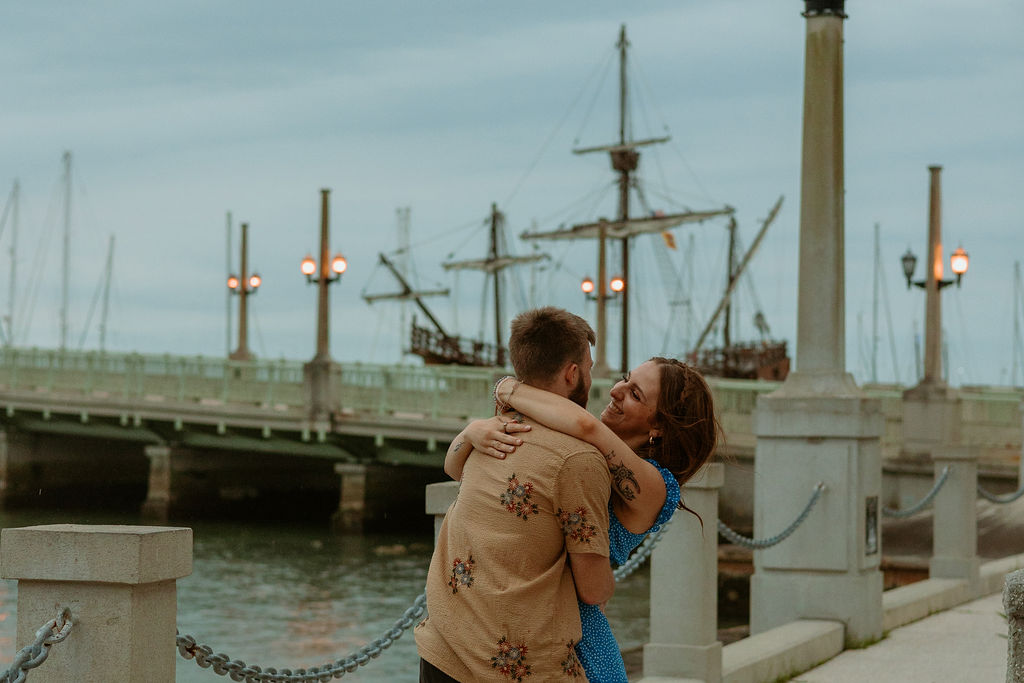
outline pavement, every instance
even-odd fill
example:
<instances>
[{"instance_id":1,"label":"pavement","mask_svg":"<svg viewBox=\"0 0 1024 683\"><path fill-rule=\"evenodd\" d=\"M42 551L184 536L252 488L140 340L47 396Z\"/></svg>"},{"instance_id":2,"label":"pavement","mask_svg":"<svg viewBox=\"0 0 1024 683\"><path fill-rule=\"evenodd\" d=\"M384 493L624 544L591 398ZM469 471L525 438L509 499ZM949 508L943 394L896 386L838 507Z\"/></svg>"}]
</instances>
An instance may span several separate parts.
<instances>
[{"instance_id":1,"label":"pavement","mask_svg":"<svg viewBox=\"0 0 1024 683\"><path fill-rule=\"evenodd\" d=\"M893 630L882 640L867 648L845 651L822 665L790 679L792 683L862 683L866 682L939 683L1006 683L1007 643L1008 626L1003 614L1002 593L995 593Z\"/></svg>"}]
</instances>

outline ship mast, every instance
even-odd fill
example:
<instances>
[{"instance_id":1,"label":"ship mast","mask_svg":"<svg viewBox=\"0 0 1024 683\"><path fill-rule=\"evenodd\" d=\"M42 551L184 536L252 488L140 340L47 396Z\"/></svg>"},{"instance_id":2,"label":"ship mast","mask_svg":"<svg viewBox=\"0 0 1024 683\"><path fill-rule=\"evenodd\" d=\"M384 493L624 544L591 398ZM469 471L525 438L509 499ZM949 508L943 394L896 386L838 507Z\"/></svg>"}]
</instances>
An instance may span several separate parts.
<instances>
[{"instance_id":1,"label":"ship mast","mask_svg":"<svg viewBox=\"0 0 1024 683\"><path fill-rule=\"evenodd\" d=\"M470 269L483 271L491 278L493 290L496 357L496 364L502 367L505 363L505 351L501 305L500 271L511 266L534 262L548 258L546 254L535 254L524 256L510 256L500 254L499 244L501 240L505 216L498 210L496 203L492 203L491 207L488 257L484 259L468 260L443 263L442 267L446 270Z\"/></svg>"},{"instance_id":2,"label":"ship mast","mask_svg":"<svg viewBox=\"0 0 1024 683\"><path fill-rule=\"evenodd\" d=\"M629 270L629 241L632 236L645 233L662 232L686 223L700 222L714 217L730 215L735 211L732 207L700 212L685 212L641 218L629 219L629 190L633 182L633 172L637 169L640 155L636 148L670 141L669 136L634 141L629 131L627 67L627 50L629 43L626 34L626 27L622 24L617 45L620 59L619 78L619 138L616 144L574 149L575 154L598 152L609 152L613 170L619 174L619 206L615 222L602 219L593 223L575 225L568 229L545 232L528 232L521 235L521 239L598 239L598 281L595 285L597 312L597 347L593 374L600 377L610 375L610 369L607 360L607 343L606 308L608 300L605 255L605 239L618 237L622 245L622 276L626 284L622 301L622 316L621 367L628 370L629 314L629 292L632 286Z\"/></svg>"},{"instance_id":3,"label":"ship mast","mask_svg":"<svg viewBox=\"0 0 1024 683\"><path fill-rule=\"evenodd\" d=\"M70 252L70 223L72 194L71 189L71 151L65 151L63 155L65 189L63 248L62 289L62 303L60 313L60 341L59 348L63 352L66 348L68 329L68 315Z\"/></svg>"}]
</instances>

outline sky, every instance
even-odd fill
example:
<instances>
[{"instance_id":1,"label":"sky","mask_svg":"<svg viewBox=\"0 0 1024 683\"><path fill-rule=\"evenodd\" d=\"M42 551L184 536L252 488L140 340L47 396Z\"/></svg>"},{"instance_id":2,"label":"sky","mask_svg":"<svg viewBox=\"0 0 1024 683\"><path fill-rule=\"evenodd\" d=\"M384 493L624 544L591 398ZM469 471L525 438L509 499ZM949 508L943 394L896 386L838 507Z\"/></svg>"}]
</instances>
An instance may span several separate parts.
<instances>
[{"instance_id":1,"label":"sky","mask_svg":"<svg viewBox=\"0 0 1024 683\"><path fill-rule=\"evenodd\" d=\"M449 331L493 340L493 312L482 273L444 271L441 262L485 256L491 202L502 210L511 252L549 254L543 265L506 271L503 318L535 305L559 305L595 321L594 305L578 291L581 277L597 275L594 242L524 242L517 235L615 215L614 177L604 154L575 155L572 148L613 143L618 136L617 41L620 25L627 26L631 134L637 139L669 135L671 142L642 149L639 173L646 203L634 198L635 212L734 207L742 248L748 247L778 196L785 199L734 296L733 338L757 339L752 315L762 310L773 337L795 344L805 21L799 0L519 2L134 2L102 2L5 3L0 10L0 211L0 312L16 346L58 347L61 337L65 208L64 151L72 155L66 346L87 349L107 350L223 356L237 344L237 322L229 339L227 273L238 268L240 223L249 224L249 262L264 281L250 301L249 346L258 357L306 360L315 352L316 292L298 271L302 256L318 251L321 188L330 188L331 251L345 254L349 271L331 287L331 353L339 362L416 363L404 350L412 307L388 300L368 304L361 295L397 291L395 279L378 265L378 253L394 254L400 243L397 209L409 207L409 256L395 256L420 289L450 288L450 297L425 300ZM924 294L907 288L898 259L909 248L922 258L927 241L929 165L941 165L945 254L962 244L972 261L961 286L943 290L947 370L952 384L1024 384L1024 357L1015 358L1015 265L1024 221L1024 6L1018 0L849 1L844 24L846 364L858 381L916 382L915 349L923 347ZM726 221L719 219L675 230L675 251L658 234L633 240L630 364L655 354L683 355L704 327L725 286ZM612 306L608 356L617 360L621 308ZM103 295L110 238L114 240L107 315ZM20 189L15 223L11 190L16 179Z\"/></svg>"}]
</instances>

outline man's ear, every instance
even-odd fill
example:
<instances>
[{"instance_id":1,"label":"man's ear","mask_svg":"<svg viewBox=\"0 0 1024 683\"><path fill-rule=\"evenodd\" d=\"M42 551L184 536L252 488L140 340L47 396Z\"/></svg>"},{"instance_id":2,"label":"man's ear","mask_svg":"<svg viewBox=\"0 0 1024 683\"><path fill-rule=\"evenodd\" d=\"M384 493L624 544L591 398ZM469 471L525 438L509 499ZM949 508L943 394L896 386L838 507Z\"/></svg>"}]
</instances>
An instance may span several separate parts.
<instances>
[{"instance_id":1,"label":"man's ear","mask_svg":"<svg viewBox=\"0 0 1024 683\"><path fill-rule=\"evenodd\" d=\"M567 387L575 387L579 380L580 368L578 363L570 362L563 368L562 379Z\"/></svg>"}]
</instances>

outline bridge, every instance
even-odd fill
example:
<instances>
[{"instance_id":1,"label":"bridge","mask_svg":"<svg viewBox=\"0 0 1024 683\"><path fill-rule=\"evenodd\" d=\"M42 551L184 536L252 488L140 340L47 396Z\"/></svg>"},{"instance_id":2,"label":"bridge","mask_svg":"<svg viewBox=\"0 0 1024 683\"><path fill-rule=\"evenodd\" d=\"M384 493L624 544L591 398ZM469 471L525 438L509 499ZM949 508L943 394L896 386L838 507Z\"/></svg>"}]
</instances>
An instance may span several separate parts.
<instances>
[{"instance_id":1,"label":"bridge","mask_svg":"<svg viewBox=\"0 0 1024 683\"><path fill-rule=\"evenodd\" d=\"M190 487L183 477L173 483L171 470L197 452L205 470L215 466L227 481L262 454L257 466L279 474L289 470L304 487L327 472L334 483L324 496L349 495L348 504L337 503L356 528L366 511L366 467L413 466L424 470L409 483L414 507L419 505L423 484L436 477L447 445L470 419L492 414L491 387L509 369L348 363L330 364L330 411L318 416L313 409L309 363L287 359L238 360L182 355L67 351L8 347L0 350L0 444L4 444L0 473L6 498L16 501L20 489L40 488L38 480L25 481L26 466L73 455L86 442L100 440L123 452L122 466L147 485L146 506L158 518L165 517L177 489ZM962 387L961 392L961 443L979 449L981 478L998 491L1014 488L1022 444L1021 391L1003 387ZM752 516L753 417L758 397L778 389L778 382L709 378L725 434L720 454L739 466L729 467L723 492L723 516L747 527ZM887 489L885 503L894 506L919 498L931 484L931 463L927 452L916 452L903 436L903 389L893 385L866 385L863 392L881 401L885 426L881 442ZM597 413L604 407L613 379L594 378L589 406ZM218 496L255 498L261 483L252 480L242 487L219 484ZM315 463L307 478L294 471L302 463ZM108 447L101 460L117 467ZM39 435L30 446L16 435Z\"/></svg>"}]
</instances>

